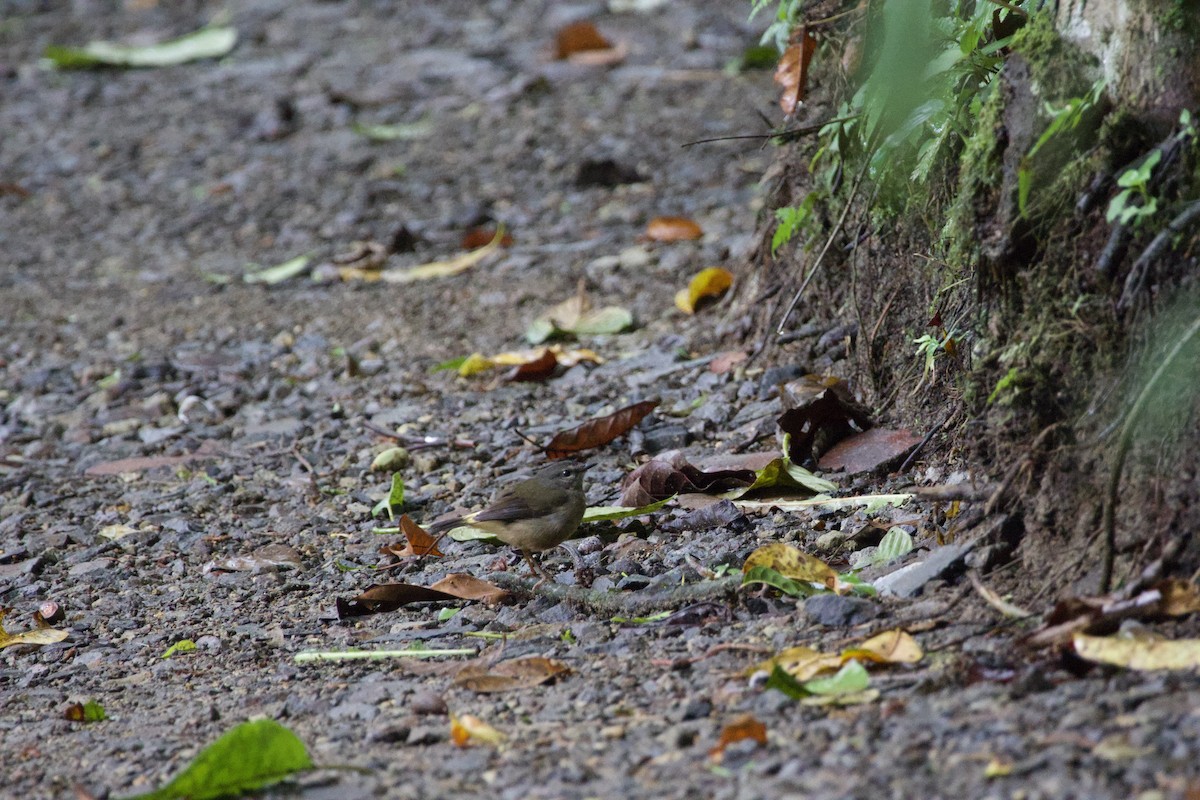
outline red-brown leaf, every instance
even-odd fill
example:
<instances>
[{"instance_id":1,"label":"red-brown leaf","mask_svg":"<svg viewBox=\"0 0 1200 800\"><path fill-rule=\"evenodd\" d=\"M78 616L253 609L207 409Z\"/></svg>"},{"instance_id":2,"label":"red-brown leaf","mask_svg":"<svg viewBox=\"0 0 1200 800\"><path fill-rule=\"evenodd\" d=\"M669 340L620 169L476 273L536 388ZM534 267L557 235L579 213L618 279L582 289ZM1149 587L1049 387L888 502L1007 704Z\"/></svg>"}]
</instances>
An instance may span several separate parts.
<instances>
[{"instance_id":1,"label":"red-brown leaf","mask_svg":"<svg viewBox=\"0 0 1200 800\"><path fill-rule=\"evenodd\" d=\"M557 356L547 347L538 358L515 367L507 375L506 380L510 382L529 382L542 381L552 377L558 365Z\"/></svg>"},{"instance_id":2,"label":"red-brown leaf","mask_svg":"<svg viewBox=\"0 0 1200 800\"><path fill-rule=\"evenodd\" d=\"M380 547L380 554L390 554L398 558L404 558L414 556L419 557L429 555L436 557L445 556L436 546L440 537L433 537L411 519L408 515L404 514L400 519L400 528L406 539L403 548L396 544Z\"/></svg>"},{"instance_id":3,"label":"red-brown leaf","mask_svg":"<svg viewBox=\"0 0 1200 800\"><path fill-rule=\"evenodd\" d=\"M452 574L428 587L408 584L397 583L371 586L359 595L349 600L338 598L336 605L339 619L391 611L412 603L462 599L483 601L489 605L498 602L508 595L506 591L489 583L465 574Z\"/></svg>"},{"instance_id":4,"label":"red-brown leaf","mask_svg":"<svg viewBox=\"0 0 1200 800\"><path fill-rule=\"evenodd\" d=\"M779 104L785 114L790 115L794 113L797 107L804 99L809 65L816 48L816 40L809 32L807 26L801 26L792 37L796 42L788 47L779 60L773 80L783 88Z\"/></svg>"},{"instance_id":5,"label":"red-brown leaf","mask_svg":"<svg viewBox=\"0 0 1200 800\"><path fill-rule=\"evenodd\" d=\"M565 26L560 29L556 37L556 58L560 60L566 59L578 53L588 51L598 51L612 49L612 45L596 28L592 22L582 21Z\"/></svg>"},{"instance_id":6,"label":"red-brown leaf","mask_svg":"<svg viewBox=\"0 0 1200 800\"><path fill-rule=\"evenodd\" d=\"M621 409L607 416L591 420L575 428L557 433L546 447L546 454L549 459L559 459L568 457L577 452L602 446L625 434L635 426L660 403L656 400L639 402Z\"/></svg>"}]
</instances>

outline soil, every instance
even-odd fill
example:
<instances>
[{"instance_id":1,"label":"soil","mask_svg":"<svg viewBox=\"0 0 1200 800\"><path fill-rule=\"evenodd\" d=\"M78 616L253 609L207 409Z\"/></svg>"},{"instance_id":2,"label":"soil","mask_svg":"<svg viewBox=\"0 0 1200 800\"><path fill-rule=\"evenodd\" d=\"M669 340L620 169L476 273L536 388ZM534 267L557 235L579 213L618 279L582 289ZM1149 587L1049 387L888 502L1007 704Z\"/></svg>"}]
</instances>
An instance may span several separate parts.
<instances>
[{"instance_id":1,"label":"soil","mask_svg":"<svg viewBox=\"0 0 1200 800\"><path fill-rule=\"evenodd\" d=\"M392 562L370 511L391 482L369 466L397 428L409 444L404 511L419 521L482 505L500 486L543 462L533 440L652 396L662 403L636 434L589 453L588 504L616 505L622 479L644 455L681 447L690 459L773 448L780 382L840 361L838 331L818 331L811 364L764 360L718 373L710 356L749 347L719 304L687 317L674 308L673 295L700 268L725 264L744 278L772 152L741 141L681 148L690 140L761 132L760 112L778 118L769 73L726 71L766 23L746 23L747 3L675 2L644 13L610 11L599 3L461 2L390 4L254 0L232 10L240 41L227 58L155 70L48 71L38 61L47 44L155 40L186 33L214 19L220 4L15 2L0 27L0 242L5 253L0 278L0 599L8 631L27 630L44 600L60 604L69 638L57 645L0 649L1 796L131 795L162 785L203 747L239 721L265 715L290 727L324 767L277 790L309 797L1026 797L1193 797L1200 780L1200 684L1192 674L1106 671L1021 644L1032 623L1006 623L959 574L934 575L913 597L883 596L830 608L760 588L720 588L682 602L674 587L703 585L765 543L791 541L847 567L846 543L899 524L918 539L917 553L862 573L871 581L929 557L958 529L941 502L872 511L783 512L769 508L706 523L678 504L654 516L584 526L573 546L543 557L556 586L535 591L520 559L503 545L445 542L446 558ZM918 665L872 668L875 701L834 708L797 703L746 672L769 654L798 643L832 652L894 627L908 627L928 652ZM502 370L467 378L433 367L455 357L521 348L528 323L576 291L581 278L595 303L631 309L634 331L583 339L606 362L573 366L547 382L504 382ZM466 658L297 664L298 652L408 647L473 648L484 661L536 654L562 660L573 672L537 687L481 695L452 682ZM339 280L333 259L367 240L386 246L389 270L457 255L466 229L501 222L514 243L457 276L403 284ZM514 588L503 604L427 603L340 621L334 606L378 582L430 583L462 571ZM829 475L845 494L984 480L982 470L935 449L892 477ZM619 65L594 66L551 60L555 31L585 17L628 51ZM450 740L449 713L475 715L507 734L506 745L459 747ZM700 241L659 244L640 239L650 218L691 217L705 230ZM247 264L276 265L310 253L315 273L268 286L244 283ZM766 725L766 744L744 741L711 756L725 725L747 713ZM372 142L354 124L417 124L415 138ZM99 701L110 718L86 726L62 718L71 702ZM1022 578L1002 569L984 581L1008 589ZM683 609L667 619L617 622L613 619ZM886 420L926 433L938 420ZM182 639L198 649L163 658Z\"/></svg>"}]
</instances>

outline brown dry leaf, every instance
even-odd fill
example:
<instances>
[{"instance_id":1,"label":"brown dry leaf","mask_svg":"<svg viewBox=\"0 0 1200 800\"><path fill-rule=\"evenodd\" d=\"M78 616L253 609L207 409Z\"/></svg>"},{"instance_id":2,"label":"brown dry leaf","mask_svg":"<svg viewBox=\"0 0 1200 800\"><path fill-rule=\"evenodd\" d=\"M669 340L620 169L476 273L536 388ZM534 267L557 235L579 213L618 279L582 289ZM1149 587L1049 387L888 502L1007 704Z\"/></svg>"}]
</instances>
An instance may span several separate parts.
<instances>
[{"instance_id":1,"label":"brown dry leaf","mask_svg":"<svg viewBox=\"0 0 1200 800\"><path fill-rule=\"evenodd\" d=\"M437 547L438 537L433 537L407 515L403 514L400 519L399 526L406 540L402 548L396 544L380 547L380 553L393 555L398 558L431 556L443 558L444 554Z\"/></svg>"},{"instance_id":2,"label":"brown dry leaf","mask_svg":"<svg viewBox=\"0 0 1200 800\"><path fill-rule=\"evenodd\" d=\"M1200 639L1169 640L1129 638L1117 636L1111 637L1076 634L1073 638L1073 644L1076 654L1088 661L1139 670L1191 670L1200 669Z\"/></svg>"},{"instance_id":3,"label":"brown dry leaf","mask_svg":"<svg viewBox=\"0 0 1200 800\"><path fill-rule=\"evenodd\" d=\"M648 223L645 233L647 239L658 242L673 242L700 239L703 234L701 227L690 219L679 217L656 217Z\"/></svg>"},{"instance_id":4,"label":"brown dry leaf","mask_svg":"<svg viewBox=\"0 0 1200 800\"><path fill-rule=\"evenodd\" d=\"M687 288L679 291L675 297L675 306L685 313L691 315L706 301L711 302L721 297L732 285L734 277L732 273L720 267L709 267L696 274L691 280Z\"/></svg>"},{"instance_id":5,"label":"brown dry leaf","mask_svg":"<svg viewBox=\"0 0 1200 800\"><path fill-rule=\"evenodd\" d=\"M633 404L604 417L593 419L569 430L557 433L546 446L546 456L551 460L565 458L584 450L596 448L612 441L628 432L655 408L659 405L659 400L650 400Z\"/></svg>"},{"instance_id":6,"label":"brown dry leaf","mask_svg":"<svg viewBox=\"0 0 1200 800\"><path fill-rule=\"evenodd\" d=\"M1066 645L1077 634L1104 634L1114 631L1125 619L1152 620L1189 614L1197 610L1197 589L1193 583L1173 579L1166 579L1130 598L1112 597L1069 597L1059 601L1039 629L1030 634L1026 642L1032 646Z\"/></svg>"},{"instance_id":7,"label":"brown dry leaf","mask_svg":"<svg viewBox=\"0 0 1200 800\"><path fill-rule=\"evenodd\" d=\"M179 466L198 460L221 457L220 445L212 440L206 440L193 453L175 456L159 456L133 457L98 463L86 469L84 475L90 477L112 476L125 473L140 472L158 468Z\"/></svg>"},{"instance_id":8,"label":"brown dry leaf","mask_svg":"<svg viewBox=\"0 0 1200 800\"><path fill-rule=\"evenodd\" d=\"M781 386L782 401L787 409L778 419L779 430L790 436L789 456L794 463L803 464L820 456L844 437L869 429L872 423L866 411L859 406L845 381L831 376L809 375Z\"/></svg>"},{"instance_id":9,"label":"brown dry leaf","mask_svg":"<svg viewBox=\"0 0 1200 800\"><path fill-rule=\"evenodd\" d=\"M558 360L552 349L544 348L540 356L532 360L516 366L504 377L507 382L536 382L546 380L553 376L558 365Z\"/></svg>"},{"instance_id":10,"label":"brown dry leaf","mask_svg":"<svg viewBox=\"0 0 1200 800\"><path fill-rule=\"evenodd\" d=\"M745 362L749 356L745 351L725 351L717 354L715 358L710 362L709 367L710 372L719 375L726 374L739 364Z\"/></svg>"},{"instance_id":11,"label":"brown dry leaf","mask_svg":"<svg viewBox=\"0 0 1200 800\"><path fill-rule=\"evenodd\" d=\"M580 21L566 26L559 30L556 36L555 59L564 60L578 53L589 51L599 51L612 49L613 44L600 34L594 24L588 21Z\"/></svg>"},{"instance_id":12,"label":"brown dry leaf","mask_svg":"<svg viewBox=\"0 0 1200 800\"><path fill-rule=\"evenodd\" d=\"M504 661L489 667L485 664L475 663L464 666L454 678L454 685L466 688L477 693L492 693L532 687L571 671L567 665L558 660L539 656L525 656Z\"/></svg>"},{"instance_id":13,"label":"brown dry leaf","mask_svg":"<svg viewBox=\"0 0 1200 800\"><path fill-rule=\"evenodd\" d=\"M497 229L491 229L480 227L474 227L465 232L459 246L466 251L485 246L495 239L498 233ZM507 233L500 233L499 245L503 247L510 247L514 241L513 237Z\"/></svg>"},{"instance_id":14,"label":"brown dry leaf","mask_svg":"<svg viewBox=\"0 0 1200 800\"><path fill-rule=\"evenodd\" d=\"M747 739L755 741L759 746L765 746L767 742L766 725L750 714L745 714L732 721L723 728L717 745L710 750L709 756L712 761L719 762L723 759L725 749L730 745Z\"/></svg>"},{"instance_id":15,"label":"brown dry leaf","mask_svg":"<svg viewBox=\"0 0 1200 800\"><path fill-rule=\"evenodd\" d=\"M474 716L469 714L457 715L451 714L451 739L456 746L465 747L473 743L479 743L494 746L499 746L507 740L507 736L498 730Z\"/></svg>"},{"instance_id":16,"label":"brown dry leaf","mask_svg":"<svg viewBox=\"0 0 1200 800\"><path fill-rule=\"evenodd\" d=\"M460 599L481 601L490 604L499 602L508 596L508 592L487 582L466 574L454 573L428 587L401 583L372 585L359 595L348 600L340 598L336 602L339 619L393 611L405 605L421 602L431 602Z\"/></svg>"},{"instance_id":17,"label":"brown dry leaf","mask_svg":"<svg viewBox=\"0 0 1200 800\"><path fill-rule=\"evenodd\" d=\"M897 465L920 443L922 438L905 429L872 428L864 432L850 435L835 444L822 454L818 462L819 469L829 472L843 471L849 475L872 473L881 473Z\"/></svg>"},{"instance_id":18,"label":"brown dry leaf","mask_svg":"<svg viewBox=\"0 0 1200 800\"><path fill-rule=\"evenodd\" d=\"M495 605L509 596L508 592L488 582L465 573L453 573L434 583L430 588L443 592L455 598L481 601L488 605Z\"/></svg>"},{"instance_id":19,"label":"brown dry leaf","mask_svg":"<svg viewBox=\"0 0 1200 800\"><path fill-rule=\"evenodd\" d=\"M821 584L832 590L837 586L837 573L822 560L785 543L774 543L759 548L749 555L743 565L744 573L756 567L767 567L790 579Z\"/></svg>"},{"instance_id":20,"label":"brown dry leaf","mask_svg":"<svg viewBox=\"0 0 1200 800\"><path fill-rule=\"evenodd\" d=\"M667 451L633 470L622 481L621 505L628 507L640 507L676 494L717 492L752 486L756 477L754 469L731 468L727 469L701 469L689 463L680 451Z\"/></svg>"},{"instance_id":21,"label":"brown dry leaf","mask_svg":"<svg viewBox=\"0 0 1200 800\"><path fill-rule=\"evenodd\" d=\"M816 48L816 41L809 31L806 25L801 25L792 36L793 43L785 50L778 63L773 80L782 87L780 106L786 115L792 115L805 97L809 65Z\"/></svg>"},{"instance_id":22,"label":"brown dry leaf","mask_svg":"<svg viewBox=\"0 0 1200 800\"><path fill-rule=\"evenodd\" d=\"M841 654L842 661L856 659L888 664L903 663L910 664L919 662L923 657L923 650L913 637L903 630L895 629L880 633L854 647L843 650Z\"/></svg>"},{"instance_id":23,"label":"brown dry leaf","mask_svg":"<svg viewBox=\"0 0 1200 800\"><path fill-rule=\"evenodd\" d=\"M11 609L5 608L0 608L0 649L18 645L36 645L41 646L55 643L65 640L69 635L67 631L46 627L40 627L34 630L16 633L10 633L4 629L3 619Z\"/></svg>"}]
</instances>

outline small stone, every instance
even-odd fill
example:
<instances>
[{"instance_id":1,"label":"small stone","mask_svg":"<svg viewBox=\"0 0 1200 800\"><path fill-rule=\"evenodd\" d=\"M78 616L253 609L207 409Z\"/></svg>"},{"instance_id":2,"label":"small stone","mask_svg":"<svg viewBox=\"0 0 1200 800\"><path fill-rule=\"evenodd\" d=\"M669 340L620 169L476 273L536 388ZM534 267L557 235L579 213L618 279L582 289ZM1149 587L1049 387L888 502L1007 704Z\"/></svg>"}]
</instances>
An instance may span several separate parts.
<instances>
[{"instance_id":1,"label":"small stone","mask_svg":"<svg viewBox=\"0 0 1200 800\"><path fill-rule=\"evenodd\" d=\"M429 715L444 715L448 713L448 707L442 695L430 690L416 692L409 703L409 708L414 714Z\"/></svg>"},{"instance_id":2,"label":"small stone","mask_svg":"<svg viewBox=\"0 0 1200 800\"><path fill-rule=\"evenodd\" d=\"M880 612L879 607L870 601L862 598L829 594L812 596L806 600L803 607L804 613L812 622L829 627L850 627L864 623L878 616Z\"/></svg>"},{"instance_id":3,"label":"small stone","mask_svg":"<svg viewBox=\"0 0 1200 800\"><path fill-rule=\"evenodd\" d=\"M680 449L686 446L689 440L689 432L683 425L662 425L642 432L644 452L652 455L672 449Z\"/></svg>"},{"instance_id":4,"label":"small stone","mask_svg":"<svg viewBox=\"0 0 1200 800\"><path fill-rule=\"evenodd\" d=\"M99 558L76 564L69 569L68 574L73 577L77 577L108 569L113 564L113 559L109 558Z\"/></svg>"},{"instance_id":5,"label":"small stone","mask_svg":"<svg viewBox=\"0 0 1200 800\"><path fill-rule=\"evenodd\" d=\"M387 448L376 456L371 463L370 469L373 471L396 472L404 468L410 463L411 457L409 451L405 448L396 446Z\"/></svg>"}]
</instances>

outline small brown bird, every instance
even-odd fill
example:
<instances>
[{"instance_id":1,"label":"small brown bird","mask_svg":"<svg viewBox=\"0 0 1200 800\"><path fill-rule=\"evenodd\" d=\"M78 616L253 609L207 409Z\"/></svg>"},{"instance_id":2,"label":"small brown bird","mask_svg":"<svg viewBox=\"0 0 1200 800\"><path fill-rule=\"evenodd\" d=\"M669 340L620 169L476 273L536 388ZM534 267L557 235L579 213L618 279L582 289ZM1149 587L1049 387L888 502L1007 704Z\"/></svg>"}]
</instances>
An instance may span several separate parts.
<instances>
[{"instance_id":1,"label":"small brown bird","mask_svg":"<svg viewBox=\"0 0 1200 800\"><path fill-rule=\"evenodd\" d=\"M550 578L532 559L531 553L549 550L567 540L578 528L582 521L586 504L582 478L589 465L577 463L559 463L544 467L528 479L516 482L503 488L486 507L479 511L434 522L428 529L431 534L439 535L456 527L467 525L487 531L505 543L519 549L533 572L544 581Z\"/></svg>"}]
</instances>

